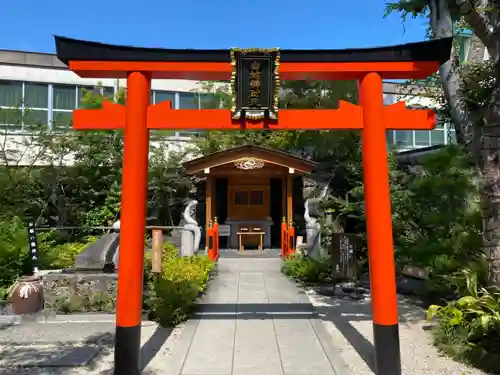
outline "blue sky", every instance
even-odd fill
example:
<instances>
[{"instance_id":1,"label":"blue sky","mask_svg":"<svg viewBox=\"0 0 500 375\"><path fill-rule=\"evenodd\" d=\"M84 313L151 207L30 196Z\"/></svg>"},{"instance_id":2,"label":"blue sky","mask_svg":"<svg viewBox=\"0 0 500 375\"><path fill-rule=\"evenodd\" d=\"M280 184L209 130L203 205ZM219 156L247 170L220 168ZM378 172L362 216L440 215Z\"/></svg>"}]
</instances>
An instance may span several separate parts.
<instances>
[{"instance_id":1,"label":"blue sky","mask_svg":"<svg viewBox=\"0 0 500 375\"><path fill-rule=\"evenodd\" d=\"M18 50L40 52L54 52L53 35L58 35L107 43L150 47L183 48L278 47L285 49L333 49L381 46L423 40L425 33L425 19L409 20L404 26L397 14L383 20L385 0L305 0L221 0L217 1L185 0L89 0L83 1L41 0L4 0L1 9L2 20L0 36L0 49Z\"/></svg>"}]
</instances>

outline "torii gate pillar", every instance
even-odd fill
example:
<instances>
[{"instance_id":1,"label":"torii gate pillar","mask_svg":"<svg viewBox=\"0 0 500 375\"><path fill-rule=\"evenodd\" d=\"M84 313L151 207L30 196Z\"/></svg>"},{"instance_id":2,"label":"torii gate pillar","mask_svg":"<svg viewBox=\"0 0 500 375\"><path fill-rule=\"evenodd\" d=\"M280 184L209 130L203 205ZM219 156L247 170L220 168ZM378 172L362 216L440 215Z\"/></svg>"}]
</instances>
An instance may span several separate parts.
<instances>
[{"instance_id":1,"label":"torii gate pillar","mask_svg":"<svg viewBox=\"0 0 500 375\"><path fill-rule=\"evenodd\" d=\"M370 284L373 320L374 345L377 374L382 374L392 375L401 374L398 310L393 242L392 222L386 135L386 129L383 119L384 108L382 78L376 73L369 73L360 80L360 101L363 111L362 154L364 177L364 193L367 231Z\"/></svg>"},{"instance_id":2,"label":"torii gate pillar","mask_svg":"<svg viewBox=\"0 0 500 375\"><path fill-rule=\"evenodd\" d=\"M124 135L124 150L122 184L120 242L120 254L118 268L119 272L117 298L116 316L115 359L115 374L126 374L135 375L140 374L140 354L142 310L144 253L147 198L149 139L149 130L147 126L147 114L150 98L150 74L140 72L130 72L127 78L127 92Z\"/></svg>"}]
</instances>

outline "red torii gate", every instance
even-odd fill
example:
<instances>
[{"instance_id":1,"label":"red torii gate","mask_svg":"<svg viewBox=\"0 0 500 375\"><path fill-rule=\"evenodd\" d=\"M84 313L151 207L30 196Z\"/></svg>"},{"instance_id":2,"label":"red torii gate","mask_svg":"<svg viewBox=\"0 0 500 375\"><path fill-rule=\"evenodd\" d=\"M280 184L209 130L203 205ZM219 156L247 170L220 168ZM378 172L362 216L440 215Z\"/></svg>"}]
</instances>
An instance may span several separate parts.
<instances>
[{"instance_id":1,"label":"red torii gate","mask_svg":"<svg viewBox=\"0 0 500 375\"><path fill-rule=\"evenodd\" d=\"M118 296L117 301L115 355L115 375L140 375L140 339L142 304L143 258L147 193L149 129L256 130L260 129L281 130L360 129L362 133L364 179L376 370L377 375L401 375L397 298L396 293L386 135L387 129L434 129L436 121L434 110L407 110L404 102L384 106L383 100L382 79L423 79L437 71L440 65L449 60L452 42L450 38L383 48L340 50L273 50L278 56L274 79L293 80L317 79L326 80L359 80L360 106L341 101L337 110L280 110L278 119L271 120L268 116L258 119L235 119L234 111L222 109L206 110L173 110L169 101L150 106L150 79L184 79L226 81L235 76L233 52L226 50L174 50L117 46L60 37L55 37L58 58L82 78L127 78L126 106L105 102L100 110L74 110L73 127L78 130L124 129L124 149Z\"/></svg>"}]
</instances>

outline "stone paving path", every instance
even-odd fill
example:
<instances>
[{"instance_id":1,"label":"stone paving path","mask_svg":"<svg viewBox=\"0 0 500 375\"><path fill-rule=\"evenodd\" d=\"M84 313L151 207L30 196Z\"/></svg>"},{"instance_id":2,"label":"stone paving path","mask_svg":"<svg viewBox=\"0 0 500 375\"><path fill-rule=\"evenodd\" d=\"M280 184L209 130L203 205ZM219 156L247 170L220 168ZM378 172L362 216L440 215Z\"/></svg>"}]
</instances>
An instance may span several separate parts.
<instances>
[{"instance_id":1,"label":"stone paving path","mask_svg":"<svg viewBox=\"0 0 500 375\"><path fill-rule=\"evenodd\" d=\"M219 261L218 274L214 279L205 298L201 301L199 311L186 325L172 350L171 357L167 359L163 370L163 374L176 375L336 375L348 373L346 365L342 361L322 321L318 318L308 297L280 273L281 259L230 259L226 258Z\"/></svg>"}]
</instances>

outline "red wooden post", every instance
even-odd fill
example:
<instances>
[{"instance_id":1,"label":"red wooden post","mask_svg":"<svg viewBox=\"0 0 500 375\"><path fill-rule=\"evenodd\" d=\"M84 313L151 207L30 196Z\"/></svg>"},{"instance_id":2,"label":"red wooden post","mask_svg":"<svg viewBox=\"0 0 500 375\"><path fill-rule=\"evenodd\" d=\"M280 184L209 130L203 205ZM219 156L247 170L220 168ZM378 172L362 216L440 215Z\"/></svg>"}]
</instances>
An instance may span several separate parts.
<instances>
[{"instance_id":1,"label":"red wooden post","mask_svg":"<svg viewBox=\"0 0 500 375\"><path fill-rule=\"evenodd\" d=\"M281 227L281 254L282 258L285 258L287 255L287 251L288 247L287 242L287 233L288 229L285 216L283 219Z\"/></svg>"},{"instance_id":2,"label":"red wooden post","mask_svg":"<svg viewBox=\"0 0 500 375\"><path fill-rule=\"evenodd\" d=\"M215 247L214 245L215 251L215 260L218 260L220 255L219 238L219 226L217 217L214 217L214 241Z\"/></svg>"},{"instance_id":3,"label":"red wooden post","mask_svg":"<svg viewBox=\"0 0 500 375\"><path fill-rule=\"evenodd\" d=\"M147 198L147 184L149 141L149 131L147 127L147 113L150 97L150 74L139 72L133 72L128 75L127 84L127 99L124 135L124 152L122 186L120 252L118 268L118 279L115 350L115 375L137 375L141 374L140 365L141 330L142 304L145 225Z\"/></svg>"},{"instance_id":4,"label":"red wooden post","mask_svg":"<svg viewBox=\"0 0 500 375\"><path fill-rule=\"evenodd\" d=\"M295 229L293 225L293 221L292 223L291 219L288 227L288 231L287 235L288 239L287 243L288 247L287 251L287 255L291 255L295 253Z\"/></svg>"},{"instance_id":5,"label":"red wooden post","mask_svg":"<svg viewBox=\"0 0 500 375\"><path fill-rule=\"evenodd\" d=\"M207 254L211 262L215 261L216 256L215 249L215 242L214 229L212 225L212 221L210 221L208 225L207 232Z\"/></svg>"},{"instance_id":6,"label":"red wooden post","mask_svg":"<svg viewBox=\"0 0 500 375\"><path fill-rule=\"evenodd\" d=\"M369 267L372 303L376 374L382 375L400 375L401 371L397 297L396 292L391 209L386 138L386 129L383 119L384 106L383 101L382 78L376 73L368 73L360 82L360 97L363 110L362 151L364 174L364 187L368 245Z\"/></svg>"}]
</instances>

